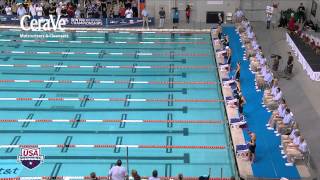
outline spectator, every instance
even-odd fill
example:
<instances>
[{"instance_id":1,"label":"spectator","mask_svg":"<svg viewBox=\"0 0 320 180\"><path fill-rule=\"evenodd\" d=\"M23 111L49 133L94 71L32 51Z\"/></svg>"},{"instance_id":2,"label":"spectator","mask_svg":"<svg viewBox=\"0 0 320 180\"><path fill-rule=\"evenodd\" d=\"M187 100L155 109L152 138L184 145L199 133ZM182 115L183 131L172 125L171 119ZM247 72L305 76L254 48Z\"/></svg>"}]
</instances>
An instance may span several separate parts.
<instances>
[{"instance_id":1,"label":"spectator","mask_svg":"<svg viewBox=\"0 0 320 180\"><path fill-rule=\"evenodd\" d=\"M292 13L289 21L288 26L289 31L294 31L295 29L295 21L294 14Z\"/></svg>"},{"instance_id":2,"label":"spectator","mask_svg":"<svg viewBox=\"0 0 320 180\"><path fill-rule=\"evenodd\" d=\"M157 170L153 170L152 175L152 176L147 179L149 180L161 180L158 176L158 171Z\"/></svg>"},{"instance_id":3,"label":"spectator","mask_svg":"<svg viewBox=\"0 0 320 180\"><path fill-rule=\"evenodd\" d=\"M74 9L73 5L70 3L67 5L67 11L68 17L74 17L75 14L73 13L75 12Z\"/></svg>"},{"instance_id":4,"label":"spectator","mask_svg":"<svg viewBox=\"0 0 320 180\"><path fill-rule=\"evenodd\" d=\"M177 7L176 7L174 8L173 9L173 18L172 16L173 20L173 29L177 28L177 24L179 23L179 12Z\"/></svg>"},{"instance_id":5,"label":"spectator","mask_svg":"<svg viewBox=\"0 0 320 180\"><path fill-rule=\"evenodd\" d=\"M180 173L178 175L178 180L183 180L183 175L184 174Z\"/></svg>"},{"instance_id":6,"label":"spectator","mask_svg":"<svg viewBox=\"0 0 320 180\"><path fill-rule=\"evenodd\" d=\"M148 26L149 22L148 23L149 20L148 15L149 17L148 12L146 9L147 8L143 9L141 15L142 13L143 21L143 29L145 27L145 23L147 27L149 30L149 24Z\"/></svg>"},{"instance_id":7,"label":"spectator","mask_svg":"<svg viewBox=\"0 0 320 180\"><path fill-rule=\"evenodd\" d=\"M18 5L15 3L14 2L11 6L12 13L13 15L17 15L17 13Z\"/></svg>"},{"instance_id":8,"label":"spectator","mask_svg":"<svg viewBox=\"0 0 320 180\"><path fill-rule=\"evenodd\" d=\"M298 145L294 147L288 147L286 151L285 150L286 155L283 156L283 158L287 158L288 163L284 164L287 166L293 166L295 159L300 158L302 158L308 150L307 148L307 144L305 140L302 136L300 136L300 140L299 145Z\"/></svg>"},{"instance_id":9,"label":"spectator","mask_svg":"<svg viewBox=\"0 0 320 180\"><path fill-rule=\"evenodd\" d=\"M12 15L12 9L7 3L5 9L6 15Z\"/></svg>"},{"instance_id":10,"label":"spectator","mask_svg":"<svg viewBox=\"0 0 320 180\"><path fill-rule=\"evenodd\" d=\"M112 180L125 180L127 176L127 173L125 168L120 165L122 165L122 161L121 160L117 160L116 165L117 166L113 166L109 171L109 175L111 179Z\"/></svg>"},{"instance_id":11,"label":"spectator","mask_svg":"<svg viewBox=\"0 0 320 180\"><path fill-rule=\"evenodd\" d=\"M37 13L36 15L36 8L35 4L31 4L29 7L29 11L32 17L36 17Z\"/></svg>"},{"instance_id":12,"label":"spectator","mask_svg":"<svg viewBox=\"0 0 320 180\"><path fill-rule=\"evenodd\" d=\"M93 172L91 173L90 174L90 180L100 180L96 177L96 173L94 172Z\"/></svg>"},{"instance_id":13,"label":"spectator","mask_svg":"<svg viewBox=\"0 0 320 180\"><path fill-rule=\"evenodd\" d=\"M186 18L188 25L190 23L191 9L190 5L187 5L186 10Z\"/></svg>"},{"instance_id":14,"label":"spectator","mask_svg":"<svg viewBox=\"0 0 320 180\"><path fill-rule=\"evenodd\" d=\"M119 16L119 8L120 10L119 5L117 2L115 5L114 3L113 10L113 14L114 18L118 18Z\"/></svg>"},{"instance_id":15,"label":"spectator","mask_svg":"<svg viewBox=\"0 0 320 180\"><path fill-rule=\"evenodd\" d=\"M272 17L272 13L267 13L266 16L267 25L267 29L270 29L270 26Z\"/></svg>"},{"instance_id":16,"label":"spectator","mask_svg":"<svg viewBox=\"0 0 320 180\"><path fill-rule=\"evenodd\" d=\"M51 2L49 10L49 15L56 16L56 8L53 2L52 4Z\"/></svg>"},{"instance_id":17,"label":"spectator","mask_svg":"<svg viewBox=\"0 0 320 180\"><path fill-rule=\"evenodd\" d=\"M132 7L128 7L125 12L125 17L128 18L133 18L133 12L131 8Z\"/></svg>"},{"instance_id":18,"label":"spectator","mask_svg":"<svg viewBox=\"0 0 320 180\"><path fill-rule=\"evenodd\" d=\"M163 28L165 20L166 15L165 11L163 7L162 6L159 12L160 19L159 24L159 28Z\"/></svg>"},{"instance_id":19,"label":"spectator","mask_svg":"<svg viewBox=\"0 0 320 180\"><path fill-rule=\"evenodd\" d=\"M79 7L79 5L75 12L75 18L81 18L81 13Z\"/></svg>"},{"instance_id":20,"label":"spectator","mask_svg":"<svg viewBox=\"0 0 320 180\"><path fill-rule=\"evenodd\" d=\"M62 11L61 5L62 7L62 2L59 2L58 6L57 4L56 12L57 16L62 16L61 9Z\"/></svg>"},{"instance_id":21,"label":"spectator","mask_svg":"<svg viewBox=\"0 0 320 180\"><path fill-rule=\"evenodd\" d=\"M138 17L138 11L137 4L136 0L132 0L131 6L132 8L133 13L133 17Z\"/></svg>"},{"instance_id":22,"label":"spectator","mask_svg":"<svg viewBox=\"0 0 320 180\"><path fill-rule=\"evenodd\" d=\"M141 180L141 178L136 170L133 169L131 172L131 176L133 177L133 180Z\"/></svg>"},{"instance_id":23,"label":"spectator","mask_svg":"<svg viewBox=\"0 0 320 180\"><path fill-rule=\"evenodd\" d=\"M17 14L19 17L20 20L22 17L23 16L27 13L25 8L24 8L23 4L20 4L18 9L17 10Z\"/></svg>"},{"instance_id":24,"label":"spectator","mask_svg":"<svg viewBox=\"0 0 320 180\"><path fill-rule=\"evenodd\" d=\"M121 5L119 10L119 14L121 18L125 18L125 14L126 10L124 6L125 5Z\"/></svg>"},{"instance_id":25,"label":"spectator","mask_svg":"<svg viewBox=\"0 0 320 180\"><path fill-rule=\"evenodd\" d=\"M302 2L301 2L297 10L299 18L298 17L299 21L301 19L303 22L305 19L305 8Z\"/></svg>"},{"instance_id":26,"label":"spectator","mask_svg":"<svg viewBox=\"0 0 320 180\"><path fill-rule=\"evenodd\" d=\"M43 15L43 10L42 6L41 6L38 4L36 4L36 8L34 9L36 9L36 13L38 17L42 17Z\"/></svg>"}]
</instances>

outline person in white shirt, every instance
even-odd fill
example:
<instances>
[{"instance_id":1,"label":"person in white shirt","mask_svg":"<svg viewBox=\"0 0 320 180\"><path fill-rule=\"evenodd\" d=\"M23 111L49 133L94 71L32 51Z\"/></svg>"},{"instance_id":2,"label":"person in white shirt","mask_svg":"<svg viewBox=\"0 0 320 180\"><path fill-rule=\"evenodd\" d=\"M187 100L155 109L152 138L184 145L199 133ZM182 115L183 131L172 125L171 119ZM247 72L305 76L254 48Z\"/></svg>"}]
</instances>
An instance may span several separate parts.
<instances>
[{"instance_id":1,"label":"person in white shirt","mask_svg":"<svg viewBox=\"0 0 320 180\"><path fill-rule=\"evenodd\" d=\"M282 121L278 121L277 124L277 130L273 132L276 133L276 137L277 136L281 135L279 134L284 132L281 131L285 128L289 128L292 124L293 122L294 124L294 116L292 112L291 112L289 108L287 108L285 114L285 115Z\"/></svg>"},{"instance_id":2,"label":"person in white shirt","mask_svg":"<svg viewBox=\"0 0 320 180\"><path fill-rule=\"evenodd\" d=\"M143 19L143 27L144 29L146 23L148 29L149 29L149 25L147 24L149 23L148 20L149 22L148 15L149 17L148 12L145 7L142 11L142 14L141 12Z\"/></svg>"},{"instance_id":3,"label":"person in white shirt","mask_svg":"<svg viewBox=\"0 0 320 180\"><path fill-rule=\"evenodd\" d=\"M150 180L160 180L159 176L158 178L158 174L157 170L153 170L152 175L152 176L147 179Z\"/></svg>"},{"instance_id":4,"label":"person in white shirt","mask_svg":"<svg viewBox=\"0 0 320 180\"><path fill-rule=\"evenodd\" d=\"M298 145L287 147L287 149L285 151L286 155L283 156L283 158L287 158L288 163L284 164L287 166L293 166L295 159L301 159L305 154L308 150L307 144L305 139L303 138L305 137L300 136L300 141Z\"/></svg>"},{"instance_id":5,"label":"person in white shirt","mask_svg":"<svg viewBox=\"0 0 320 180\"><path fill-rule=\"evenodd\" d=\"M36 15L36 8L34 4L31 4L29 8L30 13L32 17L35 17Z\"/></svg>"},{"instance_id":6,"label":"person in white shirt","mask_svg":"<svg viewBox=\"0 0 320 180\"><path fill-rule=\"evenodd\" d=\"M20 4L18 9L17 10L17 14L19 17L20 18L26 14L27 13L25 8L24 8L23 4Z\"/></svg>"},{"instance_id":7,"label":"person in white shirt","mask_svg":"<svg viewBox=\"0 0 320 180\"><path fill-rule=\"evenodd\" d=\"M77 8L75 12L75 18L80 18L81 17L81 13L79 8Z\"/></svg>"},{"instance_id":8,"label":"person in white shirt","mask_svg":"<svg viewBox=\"0 0 320 180\"><path fill-rule=\"evenodd\" d=\"M10 16L11 14L12 16L12 10L10 6L8 5L6 5L5 9L6 15Z\"/></svg>"},{"instance_id":9,"label":"person in white shirt","mask_svg":"<svg viewBox=\"0 0 320 180\"><path fill-rule=\"evenodd\" d=\"M61 13L62 7L61 9L62 3L63 2L59 2L59 4L56 8L56 12L57 16L61 16L62 14Z\"/></svg>"},{"instance_id":10,"label":"person in white shirt","mask_svg":"<svg viewBox=\"0 0 320 180\"><path fill-rule=\"evenodd\" d=\"M109 173L110 180L125 180L127 176L127 172L125 168L120 165L122 165L122 161L121 160L117 160L116 165L117 166L114 166L110 169L108 175Z\"/></svg>"},{"instance_id":11,"label":"person in white shirt","mask_svg":"<svg viewBox=\"0 0 320 180\"><path fill-rule=\"evenodd\" d=\"M133 12L131 8L129 6L125 12L125 17L128 18L132 18L133 16Z\"/></svg>"},{"instance_id":12,"label":"person in white shirt","mask_svg":"<svg viewBox=\"0 0 320 180\"><path fill-rule=\"evenodd\" d=\"M43 10L42 6L37 4L36 7L36 13L38 17L41 17L43 14Z\"/></svg>"},{"instance_id":13,"label":"person in white shirt","mask_svg":"<svg viewBox=\"0 0 320 180\"><path fill-rule=\"evenodd\" d=\"M278 102L281 100L282 96L282 92L280 88L278 87L275 95L272 99L271 101L267 101L265 105L263 105L263 107L267 107L268 112L269 111L272 111L276 109L277 107L278 109Z\"/></svg>"},{"instance_id":14,"label":"person in white shirt","mask_svg":"<svg viewBox=\"0 0 320 180\"><path fill-rule=\"evenodd\" d=\"M292 131L288 139L282 141L282 146L280 147L284 149L280 152L283 154L284 154L286 149L288 148L286 147L291 147L297 145L299 145L300 141L300 131L296 130ZM293 135L291 137L291 135L293 131Z\"/></svg>"}]
</instances>

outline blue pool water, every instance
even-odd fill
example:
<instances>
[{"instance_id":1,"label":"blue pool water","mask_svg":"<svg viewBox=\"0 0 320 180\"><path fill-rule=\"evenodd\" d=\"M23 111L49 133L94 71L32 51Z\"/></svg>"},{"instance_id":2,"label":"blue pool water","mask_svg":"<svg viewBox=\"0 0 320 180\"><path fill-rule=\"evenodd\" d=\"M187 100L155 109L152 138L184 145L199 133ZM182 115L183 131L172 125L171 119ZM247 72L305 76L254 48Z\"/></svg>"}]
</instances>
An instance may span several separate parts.
<instances>
[{"instance_id":1,"label":"blue pool water","mask_svg":"<svg viewBox=\"0 0 320 180\"><path fill-rule=\"evenodd\" d=\"M229 134L226 125L224 106L222 102L196 102L146 101L86 101L86 98L106 99L110 98L133 99L176 99L185 100L222 99L220 84L201 84L183 83L177 84L173 82L217 82L218 78L210 34L177 34L173 37L169 34L103 33L68 33L68 38L46 38L44 42L20 40L34 40L34 38L20 38L21 31L0 31L0 64L1 80L19 80L15 82L0 82L0 92L1 145L56 145L60 144L89 145L105 144L112 145L153 145L194 146L223 146L225 149L138 148L130 147L128 151L129 169L135 169L143 176L149 176L153 169L157 169L160 176L175 176L179 173L189 176L200 176L208 173L208 168L212 169L213 176L220 177L221 169L223 178L235 175L235 168L233 156L230 146ZM0 167L7 169L19 168L15 173L0 173L0 177L35 176L85 176L94 171L100 176L104 176L117 159L122 159L126 168L126 148L41 148L41 152L46 158L40 166L32 170L25 169L16 159L20 152L20 148L1 148ZM2 122L7 119L16 120L20 119L97 120L218 120L224 123L170 123L164 122L154 123L132 122L45 122ZM6 100L1 98L49 98L82 99L70 101L48 101L44 100L26 101ZM103 66L130 66L126 68L100 68ZM115 81L123 83L96 83L99 81ZM58 83L59 80L69 80L75 83ZM17 64L30 66L26 67L10 67ZM64 66L82 66L82 68L68 68ZM189 68L173 68L176 66L189 66ZM43 65L60 65L53 67L43 67ZM157 82L152 84L136 83L141 82ZM29 82L29 80L39 80L43 82ZM22 34L45 34L39 32ZM156 68L144 68L140 66L151 66ZM197 66L205 66L205 68L193 68Z\"/></svg>"}]
</instances>

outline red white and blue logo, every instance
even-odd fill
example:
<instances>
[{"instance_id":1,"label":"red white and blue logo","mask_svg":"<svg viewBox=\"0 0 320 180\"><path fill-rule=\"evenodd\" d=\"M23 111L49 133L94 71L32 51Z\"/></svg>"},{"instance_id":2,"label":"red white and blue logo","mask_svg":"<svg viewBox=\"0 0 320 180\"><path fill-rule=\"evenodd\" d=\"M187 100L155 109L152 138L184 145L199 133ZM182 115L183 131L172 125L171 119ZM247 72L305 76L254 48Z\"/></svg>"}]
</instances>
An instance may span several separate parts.
<instances>
[{"instance_id":1,"label":"red white and blue logo","mask_svg":"<svg viewBox=\"0 0 320 180\"><path fill-rule=\"evenodd\" d=\"M17 160L24 166L29 169L33 169L37 167L44 161L44 157L40 152L40 148L23 148L21 149L21 153L18 157Z\"/></svg>"}]
</instances>

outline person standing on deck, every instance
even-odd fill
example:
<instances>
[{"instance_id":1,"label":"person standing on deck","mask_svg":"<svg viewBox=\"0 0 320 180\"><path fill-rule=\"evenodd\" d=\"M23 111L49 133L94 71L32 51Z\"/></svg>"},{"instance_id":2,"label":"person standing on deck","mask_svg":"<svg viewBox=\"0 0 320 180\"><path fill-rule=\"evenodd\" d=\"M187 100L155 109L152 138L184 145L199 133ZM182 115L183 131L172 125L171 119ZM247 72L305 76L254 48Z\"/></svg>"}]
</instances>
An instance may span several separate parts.
<instances>
[{"instance_id":1,"label":"person standing on deck","mask_svg":"<svg viewBox=\"0 0 320 180\"><path fill-rule=\"evenodd\" d=\"M109 171L109 176L110 180L125 180L127 177L127 173L125 168L120 165L122 165L122 161L121 160L117 160L116 165L112 167Z\"/></svg>"}]
</instances>

